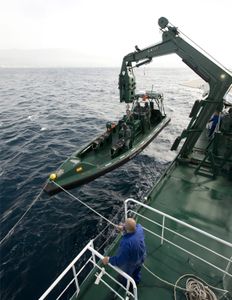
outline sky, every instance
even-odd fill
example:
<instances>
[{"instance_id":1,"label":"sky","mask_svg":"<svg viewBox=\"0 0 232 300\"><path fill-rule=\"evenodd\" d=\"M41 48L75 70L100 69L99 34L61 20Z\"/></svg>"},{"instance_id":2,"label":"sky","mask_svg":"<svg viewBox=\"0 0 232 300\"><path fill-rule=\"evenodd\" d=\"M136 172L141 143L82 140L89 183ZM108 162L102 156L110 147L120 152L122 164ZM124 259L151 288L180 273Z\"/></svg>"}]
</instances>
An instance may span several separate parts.
<instances>
[{"instance_id":1,"label":"sky","mask_svg":"<svg viewBox=\"0 0 232 300\"><path fill-rule=\"evenodd\" d=\"M0 0L0 67L120 67L123 56L130 52L134 51L134 46L138 45L140 49L161 41L161 35L158 24L159 17L163 16L219 61L228 68L232 69L232 36L231 32L232 10L232 0L122 0ZM153 59L152 67L181 67L184 65L176 55Z\"/></svg>"}]
</instances>

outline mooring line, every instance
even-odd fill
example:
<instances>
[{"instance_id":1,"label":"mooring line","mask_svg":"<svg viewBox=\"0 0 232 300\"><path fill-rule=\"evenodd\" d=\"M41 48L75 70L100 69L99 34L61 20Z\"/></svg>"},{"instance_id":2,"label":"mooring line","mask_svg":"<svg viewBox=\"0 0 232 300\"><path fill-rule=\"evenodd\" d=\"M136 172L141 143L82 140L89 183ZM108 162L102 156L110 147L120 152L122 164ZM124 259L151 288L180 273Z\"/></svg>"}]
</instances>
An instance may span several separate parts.
<instances>
[{"instance_id":1,"label":"mooring line","mask_svg":"<svg viewBox=\"0 0 232 300\"><path fill-rule=\"evenodd\" d=\"M72 194L61 186L54 181L53 182L54 184L61 189L70 196L81 203L81 204L85 206L99 216L115 227L117 227L119 226L115 224L105 217L98 212L87 204L85 203L81 200Z\"/></svg>"},{"instance_id":2,"label":"mooring line","mask_svg":"<svg viewBox=\"0 0 232 300\"><path fill-rule=\"evenodd\" d=\"M18 225L24 218L28 213L30 210L38 200L44 190L45 187L48 181L49 180L47 180L40 192L35 198L31 204L30 204L28 208L23 214L20 218L15 224L1 240L0 243L1 246L3 242L10 237L13 232Z\"/></svg>"}]
</instances>

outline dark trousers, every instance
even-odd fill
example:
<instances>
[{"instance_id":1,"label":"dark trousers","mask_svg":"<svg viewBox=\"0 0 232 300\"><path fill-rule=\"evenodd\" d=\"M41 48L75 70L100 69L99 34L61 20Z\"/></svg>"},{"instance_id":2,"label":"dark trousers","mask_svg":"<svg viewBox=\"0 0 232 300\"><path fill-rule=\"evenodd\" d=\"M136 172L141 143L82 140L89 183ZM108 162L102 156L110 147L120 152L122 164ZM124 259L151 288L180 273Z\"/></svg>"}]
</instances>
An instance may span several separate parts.
<instances>
[{"instance_id":1,"label":"dark trousers","mask_svg":"<svg viewBox=\"0 0 232 300\"><path fill-rule=\"evenodd\" d=\"M131 268L125 268L125 270L122 270L126 273L133 278L136 284L138 285L141 280L141 271L142 265L138 265L133 268L129 267ZM126 278L120 275L118 278L119 282L125 286L126 288L127 282Z\"/></svg>"}]
</instances>

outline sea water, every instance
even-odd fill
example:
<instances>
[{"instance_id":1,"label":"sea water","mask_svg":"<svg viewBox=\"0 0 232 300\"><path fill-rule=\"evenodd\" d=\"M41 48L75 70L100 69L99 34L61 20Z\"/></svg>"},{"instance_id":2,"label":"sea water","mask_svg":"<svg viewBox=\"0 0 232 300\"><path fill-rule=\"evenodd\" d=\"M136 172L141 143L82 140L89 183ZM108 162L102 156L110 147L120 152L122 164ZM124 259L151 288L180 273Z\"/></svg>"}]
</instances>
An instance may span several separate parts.
<instances>
[{"instance_id":1,"label":"sea water","mask_svg":"<svg viewBox=\"0 0 232 300\"><path fill-rule=\"evenodd\" d=\"M1 240L6 235L27 209L38 194L49 175L70 155L105 130L106 121L116 121L126 112L126 105L119 102L118 79L119 69L103 68L74 68L72 69L0 69L0 191ZM106 224L96 215L73 198L63 192L51 197L43 193L35 204L0 247L1 271L0 276L1 300L14 300L37 299L49 286L91 238L98 234ZM174 140L186 126L189 120L188 116L194 101L200 97L201 92L181 85L195 78L194 73L186 69L159 69L143 68L137 71L137 91L150 90L163 93L166 113L173 119L168 127L140 154L128 163L86 185L72 190L71 192L107 218L112 218L121 208L125 199L129 197L141 200L157 180L177 153L169 150ZM118 220L123 216L119 214Z\"/></svg>"}]
</instances>

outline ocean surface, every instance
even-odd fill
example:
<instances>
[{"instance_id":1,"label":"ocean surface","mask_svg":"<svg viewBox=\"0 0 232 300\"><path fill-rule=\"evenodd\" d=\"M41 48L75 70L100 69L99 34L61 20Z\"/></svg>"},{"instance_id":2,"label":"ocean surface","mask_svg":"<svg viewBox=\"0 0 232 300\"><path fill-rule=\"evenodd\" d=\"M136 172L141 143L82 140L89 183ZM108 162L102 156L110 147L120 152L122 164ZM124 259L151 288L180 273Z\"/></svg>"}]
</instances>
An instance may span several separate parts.
<instances>
[{"instance_id":1,"label":"ocean surface","mask_svg":"<svg viewBox=\"0 0 232 300\"><path fill-rule=\"evenodd\" d=\"M101 68L75 68L73 69L0 69L0 216L1 240L5 236L28 208L35 198L41 191L43 185L50 173L56 169L68 156L105 130L106 121L117 121L124 113L127 105L119 102L118 81L119 69ZM107 225L100 218L74 199L63 193L50 197L43 192L38 200L14 230L3 242L0 247L1 268L0 275L1 300L17 300L38 299L42 294L91 238L100 233ZM115 214L118 222L122 217L121 210L124 200L129 197L142 199L177 154L169 150L173 142L189 121L188 115L195 100L200 98L201 91L184 86L185 82L196 78L193 72L186 69L160 69L142 68L136 71L137 79L137 90L152 90L164 93L166 113L172 118L170 125L140 154L127 164L105 175L86 185L72 190L71 192L107 218L112 218ZM106 238L112 230L106 230L103 237Z\"/></svg>"}]
</instances>

